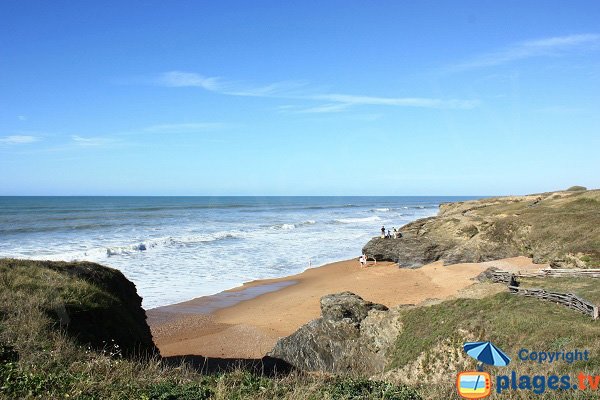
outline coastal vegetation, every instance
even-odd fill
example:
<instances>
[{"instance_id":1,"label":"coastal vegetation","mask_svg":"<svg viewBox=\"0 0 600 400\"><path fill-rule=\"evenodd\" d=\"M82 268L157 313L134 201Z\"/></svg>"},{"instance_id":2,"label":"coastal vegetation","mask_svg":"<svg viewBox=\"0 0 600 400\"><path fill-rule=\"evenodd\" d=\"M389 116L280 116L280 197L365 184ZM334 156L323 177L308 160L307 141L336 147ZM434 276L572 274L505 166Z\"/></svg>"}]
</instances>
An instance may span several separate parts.
<instances>
[{"instance_id":1,"label":"coastal vegetation","mask_svg":"<svg viewBox=\"0 0 600 400\"><path fill-rule=\"evenodd\" d=\"M475 283L454 298L443 301L433 299L417 305L405 305L386 310L347 292L326 296L321 300L322 317L305 325L292 335L279 341L271 354L287 361L301 369L336 373L359 372L373 379L411 387L424 398L446 399L455 397L454 380L459 372L477 370L477 362L463 351L464 342L491 341L513 358L509 366L485 368L493 375L510 375L514 370L517 375L561 376L567 375L574 379L581 373L595 375L600 365L600 346L598 322L585 315L553 303L510 293L506 285L485 281ZM523 280L523 285L533 283L580 294L592 299L598 299L597 278L555 278L536 278L536 280ZM519 360L518 355L522 348L538 352L566 352L577 350L588 352L588 358L570 363L563 359L550 363ZM556 399L589 398L590 392L557 391L541 397ZM528 399L531 392L519 390L505 390L499 398ZM359 310L368 309L361 317Z\"/></svg>"},{"instance_id":2,"label":"coastal vegetation","mask_svg":"<svg viewBox=\"0 0 600 400\"><path fill-rule=\"evenodd\" d=\"M374 238L364 247L363 252L380 260L397 262L404 267L417 267L441 259L447 264L466 262L478 262L518 256L532 257L535 263L549 263L551 267L572 268L600 268L600 191L574 187L566 191L552 192L522 196L511 196L442 204L436 217L421 219L408 224L401 228L402 238L395 240Z\"/></svg>"},{"instance_id":3,"label":"coastal vegetation","mask_svg":"<svg viewBox=\"0 0 600 400\"><path fill-rule=\"evenodd\" d=\"M118 270L87 262L60 262L0 259L0 398L81 399L373 399L446 399L456 397L453 380L458 372L476 369L476 362L462 351L464 341L491 341L514 359L509 366L495 369L496 374L563 375L576 376L580 372L595 375L600 367L599 323L585 315L547 301L511 294L505 284L489 282L489 270L451 299L430 299L420 304L388 308L348 292L321 297L322 317L301 327L296 333L280 340L270 354L297 368L277 374L264 373L237 364L216 372L198 371L192 362L162 359L154 345L137 290ZM430 261L479 261L524 254L555 266L596 267L599 259L600 191L576 190L518 197L488 199L442 205L439 216L416 221L402 228L403 239L375 239L366 246L381 258L398 257L414 266ZM518 278L522 286L576 294L596 304L600 302L597 277L529 277ZM588 350L589 359L546 363L518 360L516 356L521 349L550 352ZM590 391L554 391L539 398L588 399ZM529 398L530 391L506 390L501 398Z\"/></svg>"},{"instance_id":4,"label":"coastal vegetation","mask_svg":"<svg viewBox=\"0 0 600 400\"><path fill-rule=\"evenodd\" d=\"M556 292L571 293L590 301L595 304L600 304L600 292L599 287L600 281L599 279L576 277L555 277L551 278L533 277L519 277L518 279L521 286L529 288L539 288Z\"/></svg>"},{"instance_id":5,"label":"coastal vegetation","mask_svg":"<svg viewBox=\"0 0 600 400\"><path fill-rule=\"evenodd\" d=\"M545 301L511 294L505 291L477 299L461 298L442 302L428 306L401 309L402 332L398 335L390 361L390 368L385 377L389 380L426 386L438 393L434 398L450 398L454 391L447 379L464 370L475 370L477 361L463 354L462 346L465 341L491 341L512 357L511 363L506 367L491 367L493 374L508 374L516 370L518 374L543 375L568 375L575 377L580 372L592 374L597 372L600 365L600 344L598 323L587 316ZM580 349L589 351L589 359L585 361L545 363L518 360L517 355L521 349L556 352ZM551 398L585 398L586 393L554 392ZM527 394L519 391L505 392L500 398L521 398ZM594 280L587 288L598 283ZM490 285L485 283L477 285Z\"/></svg>"},{"instance_id":6,"label":"coastal vegetation","mask_svg":"<svg viewBox=\"0 0 600 400\"><path fill-rule=\"evenodd\" d=\"M309 374L297 371L272 377L239 368L232 371L202 375L186 364L176 365L165 364L157 355L127 355L118 343L110 341L98 349L83 345L74 332L61 328L59 315L48 311L55 307L58 293L63 293L67 303L80 298L79 303L94 308L115 294L101 289L101 283L91 284L87 281L44 268L52 264L18 260L1 260L0 335L0 394L1 398L162 399L392 399L451 398L454 394L453 386L447 381L456 371L474 369L476 362L462 354L461 347L465 340L491 340L512 356L521 348L549 351L560 351L566 349L588 349L591 357L584 362L546 364L513 362L509 368L521 374L575 374L581 371L591 373L600 367L600 345L597 322L583 315L547 302L513 295L503 290L497 293L502 284L475 283L484 289L482 298L461 298L392 310L403 326L394 341L387 369L374 380L356 375ZM564 290L571 289L589 298L597 298L594 281L577 278L526 278L528 284ZM554 393L552 398L584 398L584 392ZM521 398L518 392L503 392L503 398ZM78 265L62 263L60 270Z\"/></svg>"},{"instance_id":7,"label":"coastal vegetation","mask_svg":"<svg viewBox=\"0 0 600 400\"><path fill-rule=\"evenodd\" d=\"M62 263L7 259L1 259L0 264L0 399L30 398L49 399L180 399L193 400L216 399L376 399L400 400L421 398L416 391L405 386L373 381L359 377L339 377L321 374L306 374L298 371L271 377L238 368L220 373L202 374L183 362L179 366L166 363L143 341L147 325L136 318L142 313L140 296L127 290L134 286L116 270L91 263ZM79 317L87 324L77 323Z\"/></svg>"}]
</instances>

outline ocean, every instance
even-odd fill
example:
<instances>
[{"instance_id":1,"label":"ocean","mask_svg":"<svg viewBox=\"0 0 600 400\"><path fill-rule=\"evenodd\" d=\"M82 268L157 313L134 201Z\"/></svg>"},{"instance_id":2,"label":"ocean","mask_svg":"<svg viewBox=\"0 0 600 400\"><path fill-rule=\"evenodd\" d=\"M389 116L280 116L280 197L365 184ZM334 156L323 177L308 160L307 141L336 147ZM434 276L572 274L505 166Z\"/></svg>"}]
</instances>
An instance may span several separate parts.
<instances>
[{"instance_id":1,"label":"ocean","mask_svg":"<svg viewBox=\"0 0 600 400\"><path fill-rule=\"evenodd\" d=\"M0 257L57 260L88 260L119 269L135 284L146 309L166 305L220 292L251 280L286 276L301 272L309 267L359 256L363 246L372 237L378 235L382 224L388 228L399 227L416 219L435 215L441 202L465 200L473 197L0 197Z\"/></svg>"}]
</instances>

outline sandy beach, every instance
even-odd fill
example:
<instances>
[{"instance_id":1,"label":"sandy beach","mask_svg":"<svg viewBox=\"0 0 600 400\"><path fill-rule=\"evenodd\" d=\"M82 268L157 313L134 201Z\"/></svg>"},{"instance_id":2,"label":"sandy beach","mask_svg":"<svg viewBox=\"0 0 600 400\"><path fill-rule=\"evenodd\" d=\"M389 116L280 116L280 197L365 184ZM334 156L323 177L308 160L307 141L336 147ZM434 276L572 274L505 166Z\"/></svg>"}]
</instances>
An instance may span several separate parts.
<instances>
[{"instance_id":1,"label":"sandy beach","mask_svg":"<svg viewBox=\"0 0 600 400\"><path fill-rule=\"evenodd\" d=\"M530 259L522 257L479 263L467 263L444 266L440 261L417 269L399 269L396 264L383 262L361 268L356 259L337 262L306 270L299 274L282 278L249 282L240 287L211 296L202 297L178 304L148 310L147 315L154 339L163 356L186 355L198 355L217 358L261 358L273 347L279 337L287 336L304 324L320 316L319 300L323 295L344 291L351 291L370 301L381 303L389 307L405 304L416 304L428 299L443 299L455 296L461 291L474 283L473 278L486 269L493 266L506 270L536 270L547 266L532 263Z\"/></svg>"}]
</instances>

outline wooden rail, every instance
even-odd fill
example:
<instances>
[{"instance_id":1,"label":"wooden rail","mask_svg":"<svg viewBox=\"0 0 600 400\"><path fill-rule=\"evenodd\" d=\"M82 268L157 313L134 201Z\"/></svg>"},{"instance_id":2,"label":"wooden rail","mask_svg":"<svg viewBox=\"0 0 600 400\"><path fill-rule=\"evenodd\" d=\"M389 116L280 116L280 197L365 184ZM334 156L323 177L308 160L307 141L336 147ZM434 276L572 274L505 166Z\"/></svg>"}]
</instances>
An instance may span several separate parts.
<instances>
[{"instance_id":1,"label":"wooden rail","mask_svg":"<svg viewBox=\"0 0 600 400\"><path fill-rule=\"evenodd\" d=\"M598 306L571 293L563 293L553 292L537 288L524 288L517 286L509 286L508 287L511 293L524 296L531 297L554 302L591 316L595 321L599 316L599 311Z\"/></svg>"},{"instance_id":2,"label":"wooden rail","mask_svg":"<svg viewBox=\"0 0 600 400\"><path fill-rule=\"evenodd\" d=\"M513 273L505 271L495 271L491 272L492 280L499 282L509 281L511 275L517 277L577 277L596 278L600 278L600 269L557 269L548 268L535 272L517 272Z\"/></svg>"},{"instance_id":3,"label":"wooden rail","mask_svg":"<svg viewBox=\"0 0 600 400\"><path fill-rule=\"evenodd\" d=\"M556 269L548 268L541 271L541 273L545 276L562 277L579 277L600 278L600 269Z\"/></svg>"}]
</instances>

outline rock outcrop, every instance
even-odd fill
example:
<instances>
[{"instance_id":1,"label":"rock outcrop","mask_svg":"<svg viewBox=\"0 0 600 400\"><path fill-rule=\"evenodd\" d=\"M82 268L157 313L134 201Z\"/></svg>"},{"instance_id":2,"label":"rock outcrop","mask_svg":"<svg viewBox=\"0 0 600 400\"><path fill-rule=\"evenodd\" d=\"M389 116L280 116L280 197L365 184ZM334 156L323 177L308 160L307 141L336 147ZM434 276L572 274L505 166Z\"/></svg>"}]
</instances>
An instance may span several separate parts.
<instances>
[{"instance_id":1,"label":"rock outcrop","mask_svg":"<svg viewBox=\"0 0 600 400\"><path fill-rule=\"evenodd\" d=\"M321 297L321 317L308 323L289 336L279 340L269 356L283 360L299 369L307 371L323 371L335 373L348 372L370 374L381 372L386 366L386 354L396 339L401 329L401 323L397 312L388 310L384 305L368 302L352 292L344 292Z\"/></svg>"},{"instance_id":2,"label":"rock outcrop","mask_svg":"<svg viewBox=\"0 0 600 400\"><path fill-rule=\"evenodd\" d=\"M418 220L401 227L401 239L389 239L373 238L363 249L363 253L378 260L397 262L402 267L415 268L434 261L442 260L447 264L466 262L479 262L517 256L533 257L535 263L549 263L555 267L600 267L600 190L580 190L547 193L523 196L512 196L442 204L437 216Z\"/></svg>"},{"instance_id":3,"label":"rock outcrop","mask_svg":"<svg viewBox=\"0 0 600 400\"><path fill-rule=\"evenodd\" d=\"M36 299L36 303L59 329L64 329L77 343L101 350L131 356L158 354L158 350L153 343L151 334L142 305L142 298L138 295L134 284L130 281L118 270L89 262L61 262L6 259L0 261L0 275L5 276L6 296L10 295L16 301L24 296Z\"/></svg>"}]
</instances>

